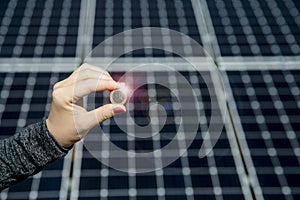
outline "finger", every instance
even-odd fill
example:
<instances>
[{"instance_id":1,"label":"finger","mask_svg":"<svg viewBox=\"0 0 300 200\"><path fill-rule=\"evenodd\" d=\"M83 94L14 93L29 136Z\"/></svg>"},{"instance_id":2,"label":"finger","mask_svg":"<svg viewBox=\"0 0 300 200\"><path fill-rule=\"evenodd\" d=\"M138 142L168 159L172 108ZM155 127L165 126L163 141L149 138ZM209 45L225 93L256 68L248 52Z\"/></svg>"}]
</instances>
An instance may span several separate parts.
<instances>
[{"instance_id":1,"label":"finger","mask_svg":"<svg viewBox=\"0 0 300 200\"><path fill-rule=\"evenodd\" d=\"M111 76L105 71L101 69L97 70L92 69L89 67L83 67L83 68L75 70L70 76L61 83L62 86L68 86L80 81L93 78L94 79L98 79L113 80Z\"/></svg>"},{"instance_id":2,"label":"finger","mask_svg":"<svg viewBox=\"0 0 300 200\"><path fill-rule=\"evenodd\" d=\"M110 77L111 79L111 75L105 70L100 67L96 66L86 63L82 64L82 66L83 68L92 70L96 71L101 72L106 76Z\"/></svg>"},{"instance_id":3,"label":"finger","mask_svg":"<svg viewBox=\"0 0 300 200\"><path fill-rule=\"evenodd\" d=\"M89 112L89 115L91 115L91 118L95 119L91 121L91 126L95 126L95 125L100 123L107 119L111 118L112 117L117 114L120 114L126 112L126 110L125 106L118 104L107 104L100 107ZM93 116L95 117L92 117Z\"/></svg>"},{"instance_id":4,"label":"finger","mask_svg":"<svg viewBox=\"0 0 300 200\"><path fill-rule=\"evenodd\" d=\"M107 76L101 72L88 69L84 69L86 70L81 70L77 72L70 75L67 79L63 80L64 84L64 86L70 85L76 82L92 78L101 79L106 79L108 80L113 79L109 76Z\"/></svg>"},{"instance_id":5,"label":"finger","mask_svg":"<svg viewBox=\"0 0 300 200\"><path fill-rule=\"evenodd\" d=\"M85 72L93 73L102 74L100 75L108 78L112 78L110 74L108 72L101 68L93 65L87 64L89 63L85 63L83 64L77 69L73 72L71 76L75 76L75 78L78 74L87 73Z\"/></svg>"},{"instance_id":6,"label":"finger","mask_svg":"<svg viewBox=\"0 0 300 200\"><path fill-rule=\"evenodd\" d=\"M79 99L93 92L99 91L110 90L114 90L118 88L118 83L113 80L106 80L92 79L88 79L76 83L74 86L69 86L69 90L74 91L73 95L75 103L78 99Z\"/></svg>"},{"instance_id":7,"label":"finger","mask_svg":"<svg viewBox=\"0 0 300 200\"><path fill-rule=\"evenodd\" d=\"M76 77L73 78L76 78L76 81L80 81L92 78L97 79L114 80L109 76L107 76L101 72L88 69L84 70L78 73Z\"/></svg>"}]
</instances>

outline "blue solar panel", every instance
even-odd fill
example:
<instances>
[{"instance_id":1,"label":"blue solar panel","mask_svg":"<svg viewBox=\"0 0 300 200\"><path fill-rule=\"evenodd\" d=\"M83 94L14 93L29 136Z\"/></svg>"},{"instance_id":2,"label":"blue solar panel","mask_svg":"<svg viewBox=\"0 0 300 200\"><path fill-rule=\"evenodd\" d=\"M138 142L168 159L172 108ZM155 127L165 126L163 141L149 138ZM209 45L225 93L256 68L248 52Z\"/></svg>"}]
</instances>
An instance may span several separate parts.
<instances>
[{"instance_id":1,"label":"blue solar panel","mask_svg":"<svg viewBox=\"0 0 300 200\"><path fill-rule=\"evenodd\" d=\"M217 40L217 42L221 52L221 56L277 56L281 55L288 56L300 55L299 38L300 31L299 26L300 22L299 7L299 2L291 0L284 1L278 0L264 0L260 1L256 0L231 0L227 1L221 0L214 0L210 1L206 1L209 9L210 14Z\"/></svg>"},{"instance_id":2,"label":"blue solar panel","mask_svg":"<svg viewBox=\"0 0 300 200\"><path fill-rule=\"evenodd\" d=\"M93 37L93 47L96 46L108 37L130 29L145 27L159 27L168 28L185 34L189 36L199 43L201 44L201 40L199 31L191 2L190 1L176 0L167 1L165 0L156 0L152 1L146 0L137 2L133 0L120 1L116 0L112 1L106 0L104 1L97 1ZM139 51L137 50L127 56L139 57L148 56L166 56L166 52L157 50L152 50L152 52L148 53L143 50ZM185 44L181 41L177 41L183 48L190 44ZM145 33L142 38L151 35L151 33ZM160 42L168 44L166 40Z\"/></svg>"},{"instance_id":3,"label":"blue solar panel","mask_svg":"<svg viewBox=\"0 0 300 200\"><path fill-rule=\"evenodd\" d=\"M234 98L242 125L242 129L245 133L247 143L263 195L265 199L284 199L289 198L298 199L300 194L299 186L299 168L300 164L299 153L299 144L300 140L299 135L300 128L299 123L299 84L299 70L287 71L271 70L273 71L231 71L227 73L229 78Z\"/></svg>"},{"instance_id":4,"label":"blue solar panel","mask_svg":"<svg viewBox=\"0 0 300 200\"><path fill-rule=\"evenodd\" d=\"M80 6L80 0L67 0L61 1L57 0L45 1L21 1L13 0L8 2L7 1L1 2L1 8L0 23L2 20L0 35L0 57L75 57L76 53L77 39L79 22Z\"/></svg>"},{"instance_id":5,"label":"blue solar panel","mask_svg":"<svg viewBox=\"0 0 300 200\"><path fill-rule=\"evenodd\" d=\"M23 127L30 124L40 121L48 114L50 107L51 96L50 96L52 88L55 82L60 80L70 73L33 72L11 73L4 73L0 73L1 93L1 103L0 134L1 139L8 137L12 135ZM67 190L63 190L66 184L63 180L68 179L70 160L69 155L65 158L60 159L49 165L39 173L1 192L0 195L1 199L59 199L66 195Z\"/></svg>"},{"instance_id":6,"label":"blue solar panel","mask_svg":"<svg viewBox=\"0 0 300 200\"><path fill-rule=\"evenodd\" d=\"M211 155L201 159L198 156L199 150L203 141L201 133L206 125L208 119L199 128L197 136L186 153L180 158L173 163L161 170L149 173L133 174L124 173L108 167L102 164L90 154L86 148L80 146L77 150L75 158L73 172L80 172L73 177L72 190L79 190L72 198L85 199L107 198L108 199L127 199L131 198L144 199L213 199L217 198L230 199L244 199L241 183L234 157L232 153L225 128ZM176 132L176 128L173 130L170 125L177 126L174 121L166 128L165 126L160 132L160 140L153 140L153 138L129 140L127 136L116 124L113 119L108 121L103 125L103 129L109 129L110 140L121 148L138 152L152 151L165 145L171 140ZM192 78L194 86L200 88L200 98L204 105L203 111L203 117L210 118L210 99L207 87L202 78L195 72L183 72L182 73L189 82ZM146 108L140 110L138 104L134 104L134 109L132 110L128 107L128 112L131 112L137 124L139 119L144 119L147 117L133 113L137 109L139 113L144 112ZM139 78L148 76L161 77L166 76L164 72L155 72L153 73L139 73ZM162 91L165 99L168 93L164 88L156 87L156 93L158 94ZM96 98L100 102L105 102L106 96L99 94ZM168 116L170 121L175 116L173 112L175 110L172 106ZM113 73L113 77L119 77L123 72ZM169 131L172 137L163 137ZM162 158L158 158L158 163ZM203 72L208 76L210 74Z\"/></svg>"},{"instance_id":7,"label":"blue solar panel","mask_svg":"<svg viewBox=\"0 0 300 200\"><path fill-rule=\"evenodd\" d=\"M202 141L202 128L200 124L197 136L186 154L164 169L154 172L134 175L114 170L102 164L93 157L81 143L75 148L73 161L70 155L51 164L40 173L0 193L0 199L156 199L299 199L300 132L300 98L300 70L274 70L272 65L268 65L264 71L260 69L269 61L282 59L286 62L296 62L300 53L300 2L296 0L171 0L139 0L110 1L50 0L43 1L27 0L1 0L0 8L0 139L8 137L27 125L41 120L49 111L51 100L51 89L54 83L67 77L71 72L55 72L50 69L56 68L61 70L67 65L75 68L74 63L65 58L73 59L79 57L83 60L88 51L110 36L132 28L150 27L164 27L184 33L206 47L213 46L211 54L216 56L218 65L221 59L232 62L232 66L225 74L229 79L229 92L228 110L231 116L210 156L200 159L198 155ZM112 142L125 150L150 151L169 142L176 127L176 123L166 125L162 130L170 136L159 140L130 140L117 126L114 120L109 120L101 125L109 128ZM203 102L203 126L210 120L210 99L206 86L198 75L182 67L182 73L186 79L195 83L195 88L200 88L199 95ZM162 57L177 56L157 49L149 51L142 49L124 55L128 57ZM20 66L23 62L14 59L21 57L29 64L36 66L35 57L49 58L54 64L37 66L37 70ZM147 123L147 116L138 105L141 102L135 102L134 109L129 112L139 124ZM247 60L257 59L261 55L260 63L251 70L239 67L239 63L233 60L240 56ZM172 101L167 90L155 86L157 91L165 94L165 101ZM153 37L150 32L133 39L143 43L146 37ZM179 40L174 43L186 50L191 46L183 41ZM170 38L166 37L156 41L166 46ZM126 72L121 70L112 73L115 78ZM97 100L106 98L105 94L96 94ZM171 119L175 113L172 106L168 114ZM46 59L42 59L41 64L50 62ZM9 71L14 66L19 72ZM6 65L16 62L18 66ZM115 56L114 51L107 56ZM146 79L149 75L146 71L144 75ZM64 59L55 61L59 57ZM128 46L133 44L127 41ZM157 72L156 76L163 75Z\"/></svg>"}]
</instances>

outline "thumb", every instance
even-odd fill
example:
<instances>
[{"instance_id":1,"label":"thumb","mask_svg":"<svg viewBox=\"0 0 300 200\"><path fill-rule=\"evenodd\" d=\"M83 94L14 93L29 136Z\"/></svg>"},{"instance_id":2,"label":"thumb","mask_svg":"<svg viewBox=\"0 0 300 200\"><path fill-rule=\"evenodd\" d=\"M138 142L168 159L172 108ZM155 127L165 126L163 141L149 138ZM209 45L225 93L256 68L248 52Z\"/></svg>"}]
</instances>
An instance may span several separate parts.
<instances>
[{"instance_id":1,"label":"thumb","mask_svg":"<svg viewBox=\"0 0 300 200\"><path fill-rule=\"evenodd\" d=\"M94 112L97 117L97 123L100 123L107 119L108 119L114 116L114 115L126 112L126 109L124 105L118 104L106 104L92 111L93 112Z\"/></svg>"}]
</instances>

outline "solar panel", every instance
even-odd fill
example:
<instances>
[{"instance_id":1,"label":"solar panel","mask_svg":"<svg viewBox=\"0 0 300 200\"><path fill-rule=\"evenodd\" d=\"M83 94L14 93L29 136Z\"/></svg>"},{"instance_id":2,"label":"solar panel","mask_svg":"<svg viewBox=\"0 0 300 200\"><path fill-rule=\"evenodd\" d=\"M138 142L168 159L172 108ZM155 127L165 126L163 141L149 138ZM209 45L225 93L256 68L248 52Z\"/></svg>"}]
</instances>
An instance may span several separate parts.
<instances>
[{"instance_id":1,"label":"solar panel","mask_svg":"<svg viewBox=\"0 0 300 200\"><path fill-rule=\"evenodd\" d=\"M100 163L80 142L68 156L53 163L41 172L0 193L0 199L173 199L300 199L299 180L300 149L299 145L300 73L298 64L300 52L300 29L299 0L190 0L139 0L110 1L50 0L43 1L29 0L2 0L0 7L0 139L8 137L26 125L39 121L46 115L50 108L51 89L54 83L66 77L92 49L109 37L130 29L150 26L168 28L186 34L205 47L216 58L216 62L224 72L223 76L228 90L228 108L229 114L222 133L212 153L201 160L198 156L207 124L211 119L210 97L207 88L198 72L189 69L183 64L174 61L179 56L159 49L141 49L122 55L133 59L124 60L119 67L112 71L113 78L117 78L127 72L129 66L159 57L159 62L169 64L181 73L194 87L200 102L200 125L195 139L186 153L167 167L153 172L137 174L121 172ZM167 144L173 139L178 123L175 118L177 105L176 101L168 89L154 84L149 84L139 89L143 100L127 104L129 113L141 126L149 123L146 97L154 92L167 110L169 122L163 129L163 133L153 139L133 139L118 127L114 119L108 120L100 125L109 135L110 141L125 150L133 150L138 152L151 151ZM191 44L183 38L177 38L175 43L169 32L163 32L164 38L159 37L149 30L133 38L124 38L125 46L105 49L105 56L112 57L118 54L116 50L131 48L135 43L147 45L157 43L169 48L171 43L183 51L185 55L193 55ZM171 77L154 68L139 73L139 77L148 80L162 76ZM95 94L97 107L109 101L109 92ZM104 143L102 155L108 159L113 159ZM215 82L210 73L206 72L211 82ZM161 157L157 157L156 162L161 162ZM236 62L240 59L249 63ZM132 128L129 122L127 127Z\"/></svg>"},{"instance_id":2,"label":"solar panel","mask_svg":"<svg viewBox=\"0 0 300 200\"><path fill-rule=\"evenodd\" d=\"M213 29L216 35L217 43L220 52L220 56L277 56L281 55L288 56L300 55L299 38L299 25L300 21L299 8L299 2L295 0L288 0L284 1L276 0L264 0L260 1L256 0L248 0L244 1L240 0L232 0L228 1L222 0L214 0L210 1L206 1L211 18Z\"/></svg>"},{"instance_id":3,"label":"solar panel","mask_svg":"<svg viewBox=\"0 0 300 200\"><path fill-rule=\"evenodd\" d=\"M156 0L152 1L148 0L136 1L131 0L121 1L116 0L112 1L106 0L104 1L96 1L96 8L92 46L94 47L105 40L106 38L124 31L131 29L145 27L162 27L181 32L189 36L199 43L201 44L201 40L199 30L197 26L195 17L192 5L190 1L176 0L167 1L163 0ZM150 42L156 43L154 42L162 43L167 46L170 45L171 41L170 33L163 33L165 37L163 38L156 37L149 31L140 36L134 37L136 40L140 40L146 45ZM168 53L158 49L141 49L128 54L129 57L158 56L168 56ZM179 37L177 41L172 41L172 44L175 44L183 48L189 48L191 44L185 43L184 38L181 42ZM130 46L132 42L128 38L127 46ZM112 51L111 56L116 55Z\"/></svg>"},{"instance_id":4,"label":"solar panel","mask_svg":"<svg viewBox=\"0 0 300 200\"><path fill-rule=\"evenodd\" d=\"M209 92L205 83L198 72L194 71L179 71L192 85L200 100L201 114L201 120L197 135L187 152L173 163L165 168L153 172L143 173L131 173L121 172L113 168L107 166L98 161L86 148L83 143L79 143L76 148L72 180L71 199L128 199L132 198L143 199L213 199L217 198L228 199L247 199L250 194L248 186L243 182L244 170L236 166L240 160L237 147L234 144L234 140L229 122L224 129L218 142L211 153L207 157L200 159L199 152L207 125L210 118L211 109ZM108 120L101 125L103 130L109 131L109 140L123 149L127 151L133 150L136 152L146 152L158 149L169 143L173 138L176 133L176 124L174 117L176 110L176 104L170 104L168 112L169 123L161 130L160 134L146 139L132 138L119 128L114 119ZM135 122L141 125L149 123L147 116L147 106L141 105L144 102L136 102L130 107L130 100L126 107L130 115L134 118ZM164 88L154 85L149 84L137 90L136 96L143 96L142 92L145 92L147 96L149 90L154 89L159 103L166 105L172 99L169 93L169 89ZM135 76L139 79L150 80L155 77L157 80L161 77L169 77L162 71L150 71L144 72L138 72ZM109 102L109 93L104 93L96 95L96 106ZM100 153L108 159L112 159L108 145L108 141L103 140L102 148ZM112 72L112 76L117 80L126 72L119 69ZM204 71L200 75L210 77L210 72ZM162 158L158 157L154 162L161 162ZM131 125L127 125L128 130L132 130ZM188 68L183 65L179 68ZM159 94L165 94L161 98Z\"/></svg>"},{"instance_id":5,"label":"solar panel","mask_svg":"<svg viewBox=\"0 0 300 200\"><path fill-rule=\"evenodd\" d=\"M261 187L261 193L265 199L298 199L300 194L299 185L299 167L300 163L299 156L299 99L299 70L283 70L260 71L254 70L252 71L231 71L227 72L240 120L241 124L241 131L245 133L245 138L250 154L246 154L245 157L249 157L253 162L259 185L252 185L255 187Z\"/></svg>"},{"instance_id":6,"label":"solar panel","mask_svg":"<svg viewBox=\"0 0 300 200\"><path fill-rule=\"evenodd\" d=\"M37 1L33 0L21 1L14 0L8 1L4 0L1 4L0 23L1 23L0 38L0 57L75 57L76 53L77 39L79 22L80 6L80 0L67 0L61 1L57 0Z\"/></svg>"},{"instance_id":7,"label":"solar panel","mask_svg":"<svg viewBox=\"0 0 300 200\"><path fill-rule=\"evenodd\" d=\"M1 92L1 105L0 130L0 138L2 139L10 136L25 126L39 121L46 116L50 108L52 86L58 81L66 77L70 73L42 72L20 72L16 73L12 72L0 72ZM71 160L70 159L71 154L69 154L64 158L60 159L51 164L39 173L5 190L0 193L0 198L4 200L5 199L64 199L67 197L67 187Z\"/></svg>"}]
</instances>

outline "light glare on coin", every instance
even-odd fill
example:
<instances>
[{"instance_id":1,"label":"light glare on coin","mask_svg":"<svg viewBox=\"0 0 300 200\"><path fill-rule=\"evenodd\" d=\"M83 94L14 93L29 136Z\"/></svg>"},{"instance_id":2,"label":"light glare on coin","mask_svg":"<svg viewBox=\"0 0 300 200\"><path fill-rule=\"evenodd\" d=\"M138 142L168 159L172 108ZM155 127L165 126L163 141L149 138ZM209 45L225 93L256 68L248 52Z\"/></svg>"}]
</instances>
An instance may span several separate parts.
<instances>
[{"instance_id":1,"label":"light glare on coin","mask_svg":"<svg viewBox=\"0 0 300 200\"><path fill-rule=\"evenodd\" d=\"M119 89L113 90L110 94L110 99L111 103L116 104L125 104L127 100L127 92L128 92L126 87L124 87Z\"/></svg>"}]
</instances>

